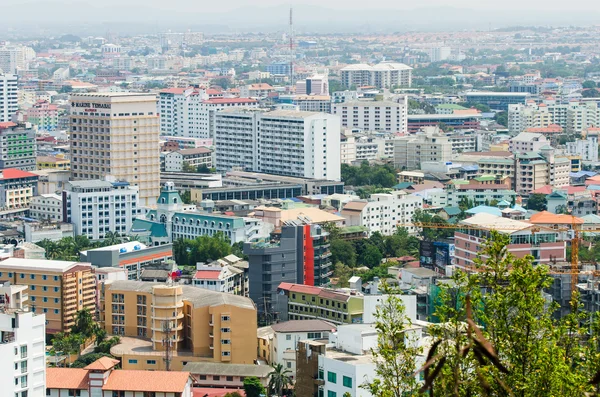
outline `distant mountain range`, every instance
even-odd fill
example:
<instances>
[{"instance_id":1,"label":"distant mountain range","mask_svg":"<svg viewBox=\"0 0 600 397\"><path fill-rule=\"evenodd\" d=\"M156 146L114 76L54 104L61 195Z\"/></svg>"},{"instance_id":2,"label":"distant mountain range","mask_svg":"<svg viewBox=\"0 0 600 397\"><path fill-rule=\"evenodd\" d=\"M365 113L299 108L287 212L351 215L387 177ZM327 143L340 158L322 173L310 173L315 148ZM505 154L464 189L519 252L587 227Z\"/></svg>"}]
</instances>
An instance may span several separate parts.
<instances>
[{"instance_id":1,"label":"distant mountain range","mask_svg":"<svg viewBox=\"0 0 600 397\"><path fill-rule=\"evenodd\" d=\"M189 29L213 33L272 32L287 30L289 6L255 7L248 6L225 12L202 12L202 1L195 2L190 8L173 10L165 9L170 3L165 1L163 7L123 5L118 7L104 6L100 3L80 2L74 3L52 0L37 0L0 7L0 13L11 16L3 20L4 27L0 27L0 35L7 27L18 30L29 29L31 33L47 31L58 33L89 34L103 34L110 30L119 34L150 33L168 30L179 31ZM600 22L600 11L585 12L564 10L560 11L539 9L535 10L493 10L467 9L450 7L418 8L409 10L387 9L337 9L302 5L293 7L295 28L299 33L311 32L318 33L381 32L464 30L482 30L519 25L552 26L579 25L590 25Z\"/></svg>"}]
</instances>

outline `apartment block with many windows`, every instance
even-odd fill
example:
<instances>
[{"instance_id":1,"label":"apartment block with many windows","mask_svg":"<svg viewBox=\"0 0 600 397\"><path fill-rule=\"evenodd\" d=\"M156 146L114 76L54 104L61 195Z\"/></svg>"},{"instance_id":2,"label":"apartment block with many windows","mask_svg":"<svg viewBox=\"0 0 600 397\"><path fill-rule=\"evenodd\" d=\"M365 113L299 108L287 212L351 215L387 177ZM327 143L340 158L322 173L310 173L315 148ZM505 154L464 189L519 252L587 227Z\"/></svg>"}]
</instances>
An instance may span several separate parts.
<instances>
[{"instance_id":1,"label":"apartment block with many windows","mask_svg":"<svg viewBox=\"0 0 600 397\"><path fill-rule=\"evenodd\" d=\"M150 205L154 203L159 194L160 180L159 136L159 120L155 94L112 93L71 94L71 162L72 178L76 180L104 179L108 174L120 181L125 181L139 187L140 205Z\"/></svg>"},{"instance_id":2,"label":"apartment block with many windows","mask_svg":"<svg viewBox=\"0 0 600 397\"><path fill-rule=\"evenodd\" d=\"M141 338L137 346L122 344L111 349L112 354L120 358L124 369L146 369L163 370L165 366L162 356L168 344L173 352L171 370L181 370L186 363L196 361L239 364L252 364L257 356L256 345L248 342L248 335L256 335L257 330L256 307L250 298L188 286L161 284L133 281L113 281L105 283L100 302L101 323L108 333Z\"/></svg>"},{"instance_id":3,"label":"apartment block with many windows","mask_svg":"<svg viewBox=\"0 0 600 397\"><path fill-rule=\"evenodd\" d=\"M29 299L31 311L37 314L46 314L46 332L52 334L60 332L68 332L74 324L75 314L78 310L89 309L94 315L96 311L95 297L96 293L96 281L90 263L62 261L9 258L0 263L0 279L7 280L16 285L26 285L29 289Z\"/></svg>"}]
</instances>

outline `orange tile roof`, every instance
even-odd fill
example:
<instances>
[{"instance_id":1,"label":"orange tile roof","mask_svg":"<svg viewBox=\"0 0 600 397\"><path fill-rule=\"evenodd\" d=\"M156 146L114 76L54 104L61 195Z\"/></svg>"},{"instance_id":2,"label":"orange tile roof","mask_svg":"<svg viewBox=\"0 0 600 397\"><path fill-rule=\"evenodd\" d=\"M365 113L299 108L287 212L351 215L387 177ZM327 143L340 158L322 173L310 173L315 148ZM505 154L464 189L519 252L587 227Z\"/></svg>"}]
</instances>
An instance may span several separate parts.
<instances>
[{"instance_id":1,"label":"orange tile roof","mask_svg":"<svg viewBox=\"0 0 600 397\"><path fill-rule=\"evenodd\" d=\"M37 175L26 171L24 171L17 169L12 168L9 168L1 170L2 174L2 178L1 176L0 179L14 179L30 177L37 177Z\"/></svg>"},{"instance_id":2,"label":"orange tile roof","mask_svg":"<svg viewBox=\"0 0 600 397\"><path fill-rule=\"evenodd\" d=\"M171 94L181 95L189 88L168 88L160 91L160 93Z\"/></svg>"},{"instance_id":3,"label":"orange tile roof","mask_svg":"<svg viewBox=\"0 0 600 397\"><path fill-rule=\"evenodd\" d=\"M529 222L535 224L582 224L584 223L583 219L569 215L561 214L554 214L550 212L546 211L542 211L535 214L530 217Z\"/></svg>"},{"instance_id":4,"label":"orange tile roof","mask_svg":"<svg viewBox=\"0 0 600 397\"><path fill-rule=\"evenodd\" d=\"M89 370L98 370L105 371L110 369L119 364L119 360L112 359L108 357L102 357L83 368Z\"/></svg>"},{"instance_id":5,"label":"orange tile roof","mask_svg":"<svg viewBox=\"0 0 600 397\"><path fill-rule=\"evenodd\" d=\"M46 368L46 387L49 389L74 389L83 390L88 389L88 370L80 368Z\"/></svg>"},{"instance_id":6,"label":"orange tile roof","mask_svg":"<svg viewBox=\"0 0 600 397\"><path fill-rule=\"evenodd\" d=\"M179 393L183 392L190 378L190 372L170 371L154 371L132 370L114 370L110 375L106 383L103 387L103 390L116 391L127 391L171 393Z\"/></svg>"},{"instance_id":7,"label":"orange tile roof","mask_svg":"<svg viewBox=\"0 0 600 397\"><path fill-rule=\"evenodd\" d=\"M17 124L13 122L0 122L0 129L5 129L18 126L17 125Z\"/></svg>"}]
</instances>

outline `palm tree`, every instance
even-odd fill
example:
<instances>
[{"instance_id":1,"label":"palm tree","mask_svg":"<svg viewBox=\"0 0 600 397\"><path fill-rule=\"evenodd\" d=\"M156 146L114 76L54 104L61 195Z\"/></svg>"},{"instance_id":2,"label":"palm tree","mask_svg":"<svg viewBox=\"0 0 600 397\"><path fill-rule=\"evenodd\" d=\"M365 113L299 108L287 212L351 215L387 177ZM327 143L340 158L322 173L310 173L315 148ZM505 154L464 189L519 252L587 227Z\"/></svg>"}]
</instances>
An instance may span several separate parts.
<instances>
[{"instance_id":1,"label":"palm tree","mask_svg":"<svg viewBox=\"0 0 600 397\"><path fill-rule=\"evenodd\" d=\"M119 244L121 243L121 239L118 233L110 231L105 234L104 241L104 245L108 246L112 245Z\"/></svg>"},{"instance_id":2,"label":"palm tree","mask_svg":"<svg viewBox=\"0 0 600 397\"><path fill-rule=\"evenodd\" d=\"M287 388L287 386L291 384L291 376L290 378L291 371L285 368L284 368L282 364L272 364L273 371L269 374L270 378L268 387L271 393L276 395L280 397L282 396L283 389Z\"/></svg>"}]
</instances>

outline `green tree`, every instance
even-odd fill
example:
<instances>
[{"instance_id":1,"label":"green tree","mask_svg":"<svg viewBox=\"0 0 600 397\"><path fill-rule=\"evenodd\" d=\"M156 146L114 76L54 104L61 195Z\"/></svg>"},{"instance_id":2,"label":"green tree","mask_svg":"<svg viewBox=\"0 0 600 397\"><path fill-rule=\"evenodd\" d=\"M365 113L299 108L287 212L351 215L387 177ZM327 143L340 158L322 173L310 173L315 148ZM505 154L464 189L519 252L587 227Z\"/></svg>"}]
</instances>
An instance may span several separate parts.
<instances>
[{"instance_id":1,"label":"green tree","mask_svg":"<svg viewBox=\"0 0 600 397\"><path fill-rule=\"evenodd\" d=\"M75 317L75 323L71 329L71 333L79 334L85 339L92 337L95 333L96 329L98 326L94 319L92 314L89 309L83 309L76 312Z\"/></svg>"},{"instance_id":2,"label":"green tree","mask_svg":"<svg viewBox=\"0 0 600 397\"><path fill-rule=\"evenodd\" d=\"M266 396L266 392L264 387L262 385L259 378L253 376L249 377L245 377L243 383L243 387L246 397L261 397L261 395Z\"/></svg>"},{"instance_id":3,"label":"green tree","mask_svg":"<svg viewBox=\"0 0 600 397\"><path fill-rule=\"evenodd\" d=\"M356 267L356 251L353 244L348 241L339 239L335 239L330 242L331 259L333 263L339 262L350 267Z\"/></svg>"},{"instance_id":4,"label":"green tree","mask_svg":"<svg viewBox=\"0 0 600 397\"><path fill-rule=\"evenodd\" d=\"M591 89L583 90L582 93L582 97L587 98L595 98L600 97L600 92L598 89L592 88Z\"/></svg>"},{"instance_id":5,"label":"green tree","mask_svg":"<svg viewBox=\"0 0 600 397\"><path fill-rule=\"evenodd\" d=\"M229 240L221 233L217 233L212 236L200 236L193 239L179 239L173 242L173 251L175 262L179 265L194 265L199 262L206 262L210 260L214 260L219 259L232 253L232 248Z\"/></svg>"},{"instance_id":6,"label":"green tree","mask_svg":"<svg viewBox=\"0 0 600 397\"><path fill-rule=\"evenodd\" d=\"M191 204L191 191L187 190L181 193L180 192L180 196L184 204Z\"/></svg>"},{"instance_id":7,"label":"green tree","mask_svg":"<svg viewBox=\"0 0 600 397\"><path fill-rule=\"evenodd\" d=\"M117 245L115 244L120 244L122 241L118 232L115 232L109 231L107 232L106 232L103 240L103 244L106 246Z\"/></svg>"},{"instance_id":8,"label":"green tree","mask_svg":"<svg viewBox=\"0 0 600 397\"><path fill-rule=\"evenodd\" d=\"M372 268L380 265L383 258L383 256L379 249L376 246L369 244L366 249L363 253L360 258L360 262L367 267Z\"/></svg>"},{"instance_id":9,"label":"green tree","mask_svg":"<svg viewBox=\"0 0 600 397\"><path fill-rule=\"evenodd\" d=\"M268 387L271 395L275 395L279 397L283 396L283 390L285 389L292 383L291 378L291 371L287 369L281 364L272 364L271 366L273 370L269 373L269 383Z\"/></svg>"},{"instance_id":10,"label":"green tree","mask_svg":"<svg viewBox=\"0 0 600 397\"><path fill-rule=\"evenodd\" d=\"M338 279L337 287L341 288L345 288L349 287L349 280L352 275L352 270L346 265L340 262L335 262L333 274L333 277L339 278Z\"/></svg>"},{"instance_id":11,"label":"green tree","mask_svg":"<svg viewBox=\"0 0 600 397\"><path fill-rule=\"evenodd\" d=\"M539 211L543 211L546 210L547 206L547 200L546 195L539 193L534 193L529 196L529 198L527 202L527 208L531 210Z\"/></svg>"},{"instance_id":12,"label":"green tree","mask_svg":"<svg viewBox=\"0 0 600 397\"><path fill-rule=\"evenodd\" d=\"M79 357L79 358L72 363L71 368L83 368L101 358L104 357L115 358L109 354L101 353L89 353Z\"/></svg>"},{"instance_id":13,"label":"green tree","mask_svg":"<svg viewBox=\"0 0 600 397\"><path fill-rule=\"evenodd\" d=\"M113 336L112 338L106 339L101 342L94 348L94 352L97 353L101 353L110 354L110 349L114 346L120 343L120 337L118 336Z\"/></svg>"},{"instance_id":14,"label":"green tree","mask_svg":"<svg viewBox=\"0 0 600 397\"><path fill-rule=\"evenodd\" d=\"M597 88L597 84L593 81L589 80L587 80L582 83L582 87L585 89L593 89Z\"/></svg>"},{"instance_id":15,"label":"green tree","mask_svg":"<svg viewBox=\"0 0 600 397\"><path fill-rule=\"evenodd\" d=\"M375 325L377 333L377 346L371 349L376 375L372 381L363 383L360 387L366 390L372 395L379 397L403 397L417 394L418 388L414 372L417 370L416 361L422 350L418 345L418 340L410 334L412 324L410 319L405 314L405 309L402 299L398 296L399 291L393 289L384 282L382 286L382 291L387 297L377 308L375 315L376 320Z\"/></svg>"},{"instance_id":16,"label":"green tree","mask_svg":"<svg viewBox=\"0 0 600 397\"><path fill-rule=\"evenodd\" d=\"M499 124L505 127L509 126L508 125L508 116L507 112L497 112L494 116L494 120Z\"/></svg>"},{"instance_id":17,"label":"green tree","mask_svg":"<svg viewBox=\"0 0 600 397\"><path fill-rule=\"evenodd\" d=\"M187 173L196 173L198 168L192 165L187 162L183 162L182 167L182 172Z\"/></svg>"}]
</instances>

